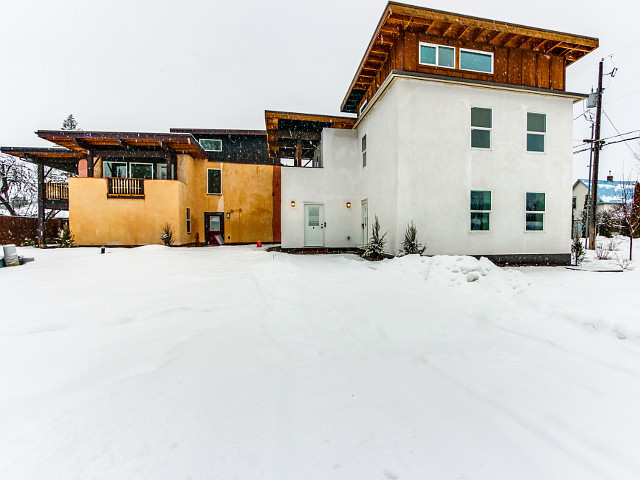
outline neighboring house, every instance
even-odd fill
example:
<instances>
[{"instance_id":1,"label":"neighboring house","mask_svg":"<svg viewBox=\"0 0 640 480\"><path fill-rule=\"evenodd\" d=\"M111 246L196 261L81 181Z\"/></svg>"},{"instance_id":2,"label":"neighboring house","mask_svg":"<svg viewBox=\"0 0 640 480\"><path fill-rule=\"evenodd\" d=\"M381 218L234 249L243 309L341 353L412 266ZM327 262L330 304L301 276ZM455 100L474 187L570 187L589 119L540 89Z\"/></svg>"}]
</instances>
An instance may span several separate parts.
<instances>
[{"instance_id":1,"label":"neighboring house","mask_svg":"<svg viewBox=\"0 0 640 480\"><path fill-rule=\"evenodd\" d=\"M1 151L38 164L39 180L39 231L44 232L44 208L68 209L70 226L77 245L138 245L160 243L163 226L170 225L173 231L176 245L192 244L197 241L209 244L263 242L280 242L280 166L266 154L266 135L263 131L206 130L182 130L170 133L65 131L37 131L38 136L64 148L19 148L3 147ZM69 178L68 183L47 183L44 174L44 166L59 168L79 176Z\"/></svg>"},{"instance_id":2,"label":"neighboring house","mask_svg":"<svg viewBox=\"0 0 640 480\"><path fill-rule=\"evenodd\" d=\"M635 188L635 181L614 181L613 176L609 175L606 181L602 180L598 180L597 185L597 192L596 213L613 212L618 206L622 204L625 197L629 203L633 200ZM586 179L578 179L573 186L572 212L574 224L574 228L581 230L582 226L583 211L586 207L590 189L590 182Z\"/></svg>"},{"instance_id":3,"label":"neighboring house","mask_svg":"<svg viewBox=\"0 0 640 480\"><path fill-rule=\"evenodd\" d=\"M369 241L373 216L378 216L382 232L387 232L388 252L398 253L407 225L413 220L429 254L481 254L502 262L569 263L571 230L569 201L572 172L572 105L587 96L565 91L566 67L597 47L598 39L388 2L340 109L358 118L321 116L267 111L265 116L270 157L291 159L293 165L321 168L284 168L282 172L282 249L355 247Z\"/></svg>"}]
</instances>

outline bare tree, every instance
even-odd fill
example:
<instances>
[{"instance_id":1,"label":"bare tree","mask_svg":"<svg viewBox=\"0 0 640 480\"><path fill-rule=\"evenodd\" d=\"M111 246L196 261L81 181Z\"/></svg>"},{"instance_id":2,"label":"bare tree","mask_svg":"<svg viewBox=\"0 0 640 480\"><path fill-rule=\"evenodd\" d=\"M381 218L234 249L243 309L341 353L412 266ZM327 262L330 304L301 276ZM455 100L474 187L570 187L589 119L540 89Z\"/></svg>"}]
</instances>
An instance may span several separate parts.
<instances>
[{"instance_id":1,"label":"bare tree","mask_svg":"<svg viewBox=\"0 0 640 480\"><path fill-rule=\"evenodd\" d=\"M0 206L7 210L10 216L15 216L22 215L29 216L35 213L37 206L37 181L35 169L33 166L17 158L4 154L0 154Z\"/></svg>"},{"instance_id":2,"label":"bare tree","mask_svg":"<svg viewBox=\"0 0 640 480\"><path fill-rule=\"evenodd\" d=\"M622 233L630 238L629 260L632 261L632 252L633 238L640 235L640 185L636 179L634 189L627 188L625 184L621 184L622 188L618 189L617 195L621 202L619 207L616 212L622 227Z\"/></svg>"}]
</instances>

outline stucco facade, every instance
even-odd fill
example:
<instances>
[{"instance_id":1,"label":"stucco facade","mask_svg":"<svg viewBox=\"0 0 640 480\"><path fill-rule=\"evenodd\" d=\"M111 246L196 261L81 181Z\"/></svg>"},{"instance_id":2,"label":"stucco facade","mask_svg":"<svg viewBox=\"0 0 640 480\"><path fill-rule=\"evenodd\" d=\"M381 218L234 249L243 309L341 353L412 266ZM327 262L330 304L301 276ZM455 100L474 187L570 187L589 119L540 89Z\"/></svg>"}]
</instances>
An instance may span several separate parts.
<instances>
[{"instance_id":1,"label":"stucco facade","mask_svg":"<svg viewBox=\"0 0 640 480\"><path fill-rule=\"evenodd\" d=\"M428 254L510 255L527 254L568 254L571 234L572 108L574 97L546 92L518 91L453 81L447 82L393 75L350 133L323 131L322 154L324 167L320 169L283 169L283 213L282 244L284 248L304 248L301 232L304 226L301 214L287 205L290 200L308 198L310 190L317 186L313 201L326 204L326 247L347 247L363 243L344 240L361 238L360 202L367 199L369 219L379 218L383 232L388 232L388 252L398 253L408 222L416 223L420 242L426 243ZM471 107L489 108L492 112L491 145L489 149L471 148ZM491 191L490 229L485 231L471 231L470 226L470 196L472 190ZM527 152L527 112L546 114L545 148L543 153ZM543 231L527 231L525 225L525 200L527 192L544 193ZM351 199L353 212L333 211L329 206L341 199ZM366 166L362 166L361 141L366 134ZM342 138L339 150L336 142L327 139Z\"/></svg>"}]
</instances>

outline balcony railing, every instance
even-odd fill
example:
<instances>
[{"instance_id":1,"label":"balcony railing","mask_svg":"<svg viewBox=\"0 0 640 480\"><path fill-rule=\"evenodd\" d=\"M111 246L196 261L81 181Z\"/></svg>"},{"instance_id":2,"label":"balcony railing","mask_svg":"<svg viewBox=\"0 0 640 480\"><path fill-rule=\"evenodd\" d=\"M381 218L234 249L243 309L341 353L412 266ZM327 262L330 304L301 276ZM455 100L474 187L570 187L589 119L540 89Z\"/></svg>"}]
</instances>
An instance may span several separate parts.
<instances>
[{"instance_id":1,"label":"balcony railing","mask_svg":"<svg viewBox=\"0 0 640 480\"><path fill-rule=\"evenodd\" d=\"M125 197L144 198L144 179L132 178L108 178L108 196L115 197Z\"/></svg>"},{"instance_id":2,"label":"balcony railing","mask_svg":"<svg viewBox=\"0 0 640 480\"><path fill-rule=\"evenodd\" d=\"M69 198L68 183L45 183L45 198L48 200L68 200Z\"/></svg>"}]
</instances>

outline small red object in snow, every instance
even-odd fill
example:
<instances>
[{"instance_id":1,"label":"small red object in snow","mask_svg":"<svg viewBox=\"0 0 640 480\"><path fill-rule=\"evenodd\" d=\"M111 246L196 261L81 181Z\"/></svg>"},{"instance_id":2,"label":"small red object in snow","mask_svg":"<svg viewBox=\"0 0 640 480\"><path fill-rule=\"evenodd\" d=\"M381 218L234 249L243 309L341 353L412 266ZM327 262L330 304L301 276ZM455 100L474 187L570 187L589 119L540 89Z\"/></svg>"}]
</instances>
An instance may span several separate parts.
<instances>
[{"instance_id":1,"label":"small red object in snow","mask_svg":"<svg viewBox=\"0 0 640 480\"><path fill-rule=\"evenodd\" d=\"M261 241L257 241L257 247L260 248L262 247L262 243Z\"/></svg>"}]
</instances>

